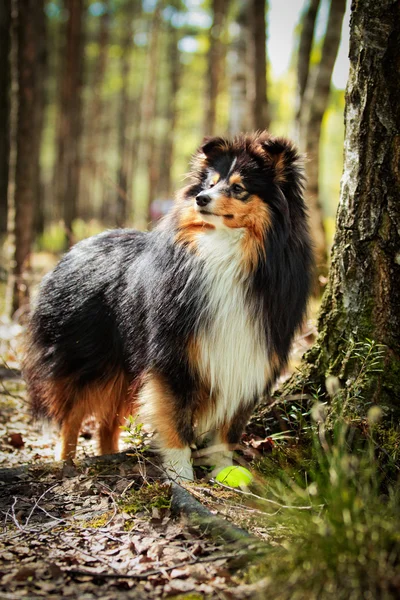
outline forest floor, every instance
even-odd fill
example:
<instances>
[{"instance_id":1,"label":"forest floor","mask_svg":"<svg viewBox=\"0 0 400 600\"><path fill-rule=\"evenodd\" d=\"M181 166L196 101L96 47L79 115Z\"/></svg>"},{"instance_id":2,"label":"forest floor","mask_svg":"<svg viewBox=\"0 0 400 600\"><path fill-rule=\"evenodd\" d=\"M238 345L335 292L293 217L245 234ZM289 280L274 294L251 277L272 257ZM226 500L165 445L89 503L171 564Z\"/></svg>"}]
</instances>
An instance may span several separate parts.
<instances>
[{"instance_id":1,"label":"forest floor","mask_svg":"<svg viewBox=\"0 0 400 600\"><path fill-rule=\"evenodd\" d=\"M155 455L137 448L129 453L130 441L122 436L121 449L126 452L115 459L91 458L96 455L95 423L88 421L81 432L77 460L72 464L54 463L53 457L58 434L31 419L24 383L19 372L24 328L3 318L0 322L0 545L0 599L78 598L83 599L150 598L165 597L194 599L201 598L253 598L262 593L264 583L250 583L247 574L249 559L260 552L257 541L262 545L271 543L267 515L254 497L201 480L187 489L207 509L210 517L222 517L229 533L232 524L243 529L243 537L228 543L227 538L211 521L206 528L171 506L171 485L161 483ZM262 437L255 436L242 447L248 460L264 451L270 451L273 444L265 443ZM309 343L307 336L300 336L293 353L294 365Z\"/></svg>"}]
</instances>

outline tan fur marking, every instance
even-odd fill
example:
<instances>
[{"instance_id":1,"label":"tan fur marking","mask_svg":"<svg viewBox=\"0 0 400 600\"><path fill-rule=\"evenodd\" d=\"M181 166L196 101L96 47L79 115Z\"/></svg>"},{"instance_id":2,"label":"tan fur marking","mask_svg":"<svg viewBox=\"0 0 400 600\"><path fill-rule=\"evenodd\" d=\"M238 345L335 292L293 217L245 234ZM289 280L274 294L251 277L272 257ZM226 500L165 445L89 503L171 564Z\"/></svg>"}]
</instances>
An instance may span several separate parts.
<instances>
[{"instance_id":1,"label":"tan fur marking","mask_svg":"<svg viewBox=\"0 0 400 600\"><path fill-rule=\"evenodd\" d=\"M146 422L147 417L158 433L162 447L170 449L183 448L187 445L182 441L176 428L176 406L175 399L169 387L161 375L154 373L149 373L147 378L139 394L141 408L140 409L140 418Z\"/></svg>"},{"instance_id":2,"label":"tan fur marking","mask_svg":"<svg viewBox=\"0 0 400 600\"><path fill-rule=\"evenodd\" d=\"M271 366L275 372L279 372L282 366L281 361L278 355L274 350L270 355L269 360Z\"/></svg>"},{"instance_id":3,"label":"tan fur marking","mask_svg":"<svg viewBox=\"0 0 400 600\"><path fill-rule=\"evenodd\" d=\"M61 430L61 459L71 458L75 456L80 427L85 417L92 415L100 422L100 450L102 454L118 451L118 440L120 432L120 427L128 414L136 412L135 399L135 394L128 390L128 382L123 372L119 372L104 382L97 382L80 388L76 386L73 380L65 379L41 382L40 387L41 398L47 409L50 416L62 423Z\"/></svg>"},{"instance_id":4,"label":"tan fur marking","mask_svg":"<svg viewBox=\"0 0 400 600\"><path fill-rule=\"evenodd\" d=\"M242 185L243 183L241 175L238 173L233 173L231 177L229 179L229 184L232 185L237 184Z\"/></svg>"},{"instance_id":5,"label":"tan fur marking","mask_svg":"<svg viewBox=\"0 0 400 600\"><path fill-rule=\"evenodd\" d=\"M197 367L200 357L200 351L199 346L197 341L194 337L189 340L187 347L187 353L189 365L191 370L193 374L197 373Z\"/></svg>"},{"instance_id":6,"label":"tan fur marking","mask_svg":"<svg viewBox=\"0 0 400 600\"><path fill-rule=\"evenodd\" d=\"M215 185L217 184L220 179L220 175L219 173L215 173L212 178L211 181L212 184Z\"/></svg>"},{"instance_id":7,"label":"tan fur marking","mask_svg":"<svg viewBox=\"0 0 400 600\"><path fill-rule=\"evenodd\" d=\"M243 261L246 272L251 272L258 265L259 256L265 252L264 245L264 236L271 224L271 216L268 206L257 195L253 195L245 202L236 199L231 197L222 196L217 201L213 213L220 215L233 215L230 217L224 217L223 221L226 226L232 228L244 228L247 230L242 243L243 257Z\"/></svg>"},{"instance_id":8,"label":"tan fur marking","mask_svg":"<svg viewBox=\"0 0 400 600\"><path fill-rule=\"evenodd\" d=\"M195 211L193 204L182 208L179 213L178 230L175 238L176 242L186 245L194 251L196 247L196 241L198 234L205 230L216 229L213 225L205 222L201 217L201 215Z\"/></svg>"},{"instance_id":9,"label":"tan fur marking","mask_svg":"<svg viewBox=\"0 0 400 600\"><path fill-rule=\"evenodd\" d=\"M67 418L63 423L61 429L61 454L60 456L61 460L73 459L75 457L77 444L79 433L84 416L85 418L84 407L81 405L76 405L69 414Z\"/></svg>"},{"instance_id":10,"label":"tan fur marking","mask_svg":"<svg viewBox=\"0 0 400 600\"><path fill-rule=\"evenodd\" d=\"M275 170L275 175L274 179L276 183L282 184L286 182L286 176L285 172L286 168L286 163L285 152L284 149L281 153L277 154L270 154L267 150L266 153L268 158L271 164Z\"/></svg>"}]
</instances>

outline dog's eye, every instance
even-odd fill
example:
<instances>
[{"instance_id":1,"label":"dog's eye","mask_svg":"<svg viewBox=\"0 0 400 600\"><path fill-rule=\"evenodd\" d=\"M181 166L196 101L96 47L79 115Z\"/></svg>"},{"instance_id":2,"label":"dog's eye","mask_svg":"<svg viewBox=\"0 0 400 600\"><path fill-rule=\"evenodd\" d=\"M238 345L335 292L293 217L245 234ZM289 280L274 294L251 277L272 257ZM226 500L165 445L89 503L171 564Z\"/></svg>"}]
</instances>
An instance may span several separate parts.
<instances>
[{"instance_id":1,"label":"dog's eye","mask_svg":"<svg viewBox=\"0 0 400 600\"><path fill-rule=\"evenodd\" d=\"M208 188L210 188L215 186L215 182L211 181L210 183L209 181Z\"/></svg>"},{"instance_id":2,"label":"dog's eye","mask_svg":"<svg viewBox=\"0 0 400 600\"><path fill-rule=\"evenodd\" d=\"M244 189L241 185L237 184L233 184L231 190L235 193L240 193L244 191Z\"/></svg>"}]
</instances>

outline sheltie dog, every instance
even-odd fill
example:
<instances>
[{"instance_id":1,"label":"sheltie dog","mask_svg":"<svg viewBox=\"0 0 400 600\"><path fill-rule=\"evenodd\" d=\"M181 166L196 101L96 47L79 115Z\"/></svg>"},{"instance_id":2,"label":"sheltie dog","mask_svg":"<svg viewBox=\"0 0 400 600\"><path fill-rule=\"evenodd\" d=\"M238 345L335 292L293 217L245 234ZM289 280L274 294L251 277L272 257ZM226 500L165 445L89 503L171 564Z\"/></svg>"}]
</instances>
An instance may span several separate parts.
<instances>
[{"instance_id":1,"label":"sheltie dog","mask_svg":"<svg viewBox=\"0 0 400 600\"><path fill-rule=\"evenodd\" d=\"M232 462L232 452L259 398L266 393L286 363L294 333L303 320L310 287L312 255L303 191L303 178L300 157L291 142L262 133L238 136L232 140L217 137L206 139L193 157L190 184L179 193L172 211L153 231L146 233L128 229L108 231L77 243L43 280L29 330L29 341L24 370L34 414L55 420L61 428L61 459L74 458L80 427L85 416L94 414L99 423L100 453L117 452L120 429L126 415L138 413L139 422L152 424L166 474L174 480L194 480L190 449L201 440L212 447L207 461L214 466L214 473Z\"/></svg>"}]
</instances>

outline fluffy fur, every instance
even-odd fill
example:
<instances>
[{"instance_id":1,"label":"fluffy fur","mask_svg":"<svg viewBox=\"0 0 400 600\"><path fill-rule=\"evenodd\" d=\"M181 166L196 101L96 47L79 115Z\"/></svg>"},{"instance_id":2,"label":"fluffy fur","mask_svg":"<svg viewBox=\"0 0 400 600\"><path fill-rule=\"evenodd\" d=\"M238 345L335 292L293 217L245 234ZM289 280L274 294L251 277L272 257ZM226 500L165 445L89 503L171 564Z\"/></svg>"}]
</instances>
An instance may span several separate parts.
<instances>
[{"instance_id":1,"label":"fluffy fur","mask_svg":"<svg viewBox=\"0 0 400 600\"><path fill-rule=\"evenodd\" d=\"M232 451L259 397L267 391L286 362L294 333L303 318L309 291L312 258L303 194L303 178L298 153L288 140L271 138L266 132L232 139L214 138L205 141L194 157L190 185L181 191L170 215L152 232L144 233L132 230L112 230L80 242L64 256L56 268L44 279L30 324L30 341L24 368L34 414L54 419L61 425L62 459L75 456L78 433L84 416L96 414L100 427L100 452L117 452L120 426L128 414L138 412L140 422L150 422L157 432L157 441L169 477L192 480L191 447L199 440L209 439L213 453L205 459L218 470L231 462Z\"/></svg>"}]
</instances>

